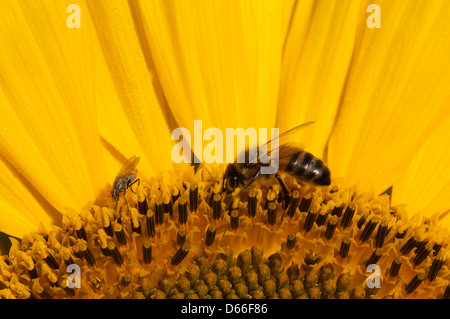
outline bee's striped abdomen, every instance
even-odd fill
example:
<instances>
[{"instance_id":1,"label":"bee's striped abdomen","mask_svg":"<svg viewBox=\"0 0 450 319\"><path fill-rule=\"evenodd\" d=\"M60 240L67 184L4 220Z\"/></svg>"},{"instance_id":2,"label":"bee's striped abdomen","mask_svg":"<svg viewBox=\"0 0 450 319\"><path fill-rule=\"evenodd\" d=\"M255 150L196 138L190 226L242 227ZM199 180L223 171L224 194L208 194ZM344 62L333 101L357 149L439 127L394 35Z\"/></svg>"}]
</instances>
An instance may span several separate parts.
<instances>
[{"instance_id":1,"label":"bee's striped abdomen","mask_svg":"<svg viewBox=\"0 0 450 319\"><path fill-rule=\"evenodd\" d=\"M308 183L316 185L330 185L330 172L327 166L319 159L310 153L302 151L297 151L299 152L294 153L290 159L289 162L285 168L282 165L281 169L299 179Z\"/></svg>"}]
</instances>

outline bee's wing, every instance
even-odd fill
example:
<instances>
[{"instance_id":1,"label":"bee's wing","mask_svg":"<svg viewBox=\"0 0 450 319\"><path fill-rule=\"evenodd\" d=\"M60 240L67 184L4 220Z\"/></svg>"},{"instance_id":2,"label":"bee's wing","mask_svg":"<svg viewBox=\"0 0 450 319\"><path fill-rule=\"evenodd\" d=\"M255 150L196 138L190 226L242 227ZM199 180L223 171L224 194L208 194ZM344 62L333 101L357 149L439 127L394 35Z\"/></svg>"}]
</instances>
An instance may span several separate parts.
<instances>
[{"instance_id":1,"label":"bee's wing","mask_svg":"<svg viewBox=\"0 0 450 319\"><path fill-rule=\"evenodd\" d=\"M117 175L118 176L126 176L131 173L132 173L135 168L137 165L140 159L140 157L132 156L126 161Z\"/></svg>"},{"instance_id":2,"label":"bee's wing","mask_svg":"<svg viewBox=\"0 0 450 319\"><path fill-rule=\"evenodd\" d=\"M315 123L315 121L309 121L293 128L280 134L280 135L269 141L265 145L266 154L260 154L259 161L266 163L270 161L270 159L278 155L278 159L292 156L292 149L303 149L302 145L299 141L299 133L305 128ZM272 148L272 144L277 140L279 146Z\"/></svg>"}]
</instances>

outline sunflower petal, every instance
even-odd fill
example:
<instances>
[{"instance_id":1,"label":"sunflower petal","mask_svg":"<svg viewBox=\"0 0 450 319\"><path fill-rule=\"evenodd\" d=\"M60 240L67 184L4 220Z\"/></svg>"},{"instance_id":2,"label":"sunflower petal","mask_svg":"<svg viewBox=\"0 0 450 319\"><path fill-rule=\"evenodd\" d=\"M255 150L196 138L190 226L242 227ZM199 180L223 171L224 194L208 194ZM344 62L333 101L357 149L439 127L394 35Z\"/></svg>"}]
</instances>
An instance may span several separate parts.
<instances>
[{"instance_id":1,"label":"sunflower petal","mask_svg":"<svg viewBox=\"0 0 450 319\"><path fill-rule=\"evenodd\" d=\"M287 39L285 48L281 78L278 114L278 124L281 131L285 131L300 124L313 120L316 122L313 128L304 131L303 140L308 150L321 156L325 149L335 119L352 54L360 4L356 1L302 1L297 4Z\"/></svg>"},{"instance_id":2,"label":"sunflower petal","mask_svg":"<svg viewBox=\"0 0 450 319\"><path fill-rule=\"evenodd\" d=\"M280 62L284 40L289 21L292 2L280 1L222 1L141 1L137 4L142 13L146 33L159 78L170 107L178 123L192 131L194 119L202 119L204 128L215 126L223 130L228 127L273 127L275 122Z\"/></svg>"},{"instance_id":3,"label":"sunflower petal","mask_svg":"<svg viewBox=\"0 0 450 319\"><path fill-rule=\"evenodd\" d=\"M363 181L372 181L375 191L381 192L397 181L407 168L412 159L431 132L442 122L448 112L448 104L450 76L450 42L446 40L450 37L450 27L446 21L450 13L450 3L446 1L380 1L382 22L380 29L369 29L363 21L358 29L355 49L338 119L329 142L329 163L335 176L345 176L348 183Z\"/></svg>"}]
</instances>

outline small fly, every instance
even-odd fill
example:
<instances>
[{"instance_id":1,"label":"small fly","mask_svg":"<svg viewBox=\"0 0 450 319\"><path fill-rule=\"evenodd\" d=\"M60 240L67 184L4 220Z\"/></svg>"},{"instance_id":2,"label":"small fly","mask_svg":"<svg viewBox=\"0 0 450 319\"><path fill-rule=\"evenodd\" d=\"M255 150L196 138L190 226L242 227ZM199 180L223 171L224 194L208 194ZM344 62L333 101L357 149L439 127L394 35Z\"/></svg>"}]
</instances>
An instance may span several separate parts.
<instances>
[{"instance_id":1,"label":"small fly","mask_svg":"<svg viewBox=\"0 0 450 319\"><path fill-rule=\"evenodd\" d=\"M116 201L116 209L121 192L125 193L127 188L130 188L133 193L135 193L131 186L137 182L140 186L140 179L136 179L136 175L133 172L138 163L141 158L133 156L126 161L121 169L117 175L113 184L113 189L111 190L111 194L112 198ZM125 197L124 195L125 203L126 201Z\"/></svg>"}]
</instances>

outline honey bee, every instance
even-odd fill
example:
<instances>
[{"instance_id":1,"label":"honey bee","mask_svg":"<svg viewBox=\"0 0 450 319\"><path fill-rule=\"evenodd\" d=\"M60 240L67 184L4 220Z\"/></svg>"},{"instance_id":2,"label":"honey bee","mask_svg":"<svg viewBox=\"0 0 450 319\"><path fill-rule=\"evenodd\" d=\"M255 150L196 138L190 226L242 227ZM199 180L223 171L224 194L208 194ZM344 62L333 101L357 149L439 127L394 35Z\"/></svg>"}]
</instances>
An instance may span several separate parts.
<instances>
[{"instance_id":1,"label":"honey bee","mask_svg":"<svg viewBox=\"0 0 450 319\"><path fill-rule=\"evenodd\" d=\"M279 146L266 154L270 155L273 154L278 155L279 161L279 171L285 172L301 181L314 185L323 186L331 185L329 168L321 160L310 153L303 150L303 148L292 138L303 128L315 122L311 121L300 125L279 135ZM287 208L290 197L290 191L283 180L278 173L265 175L261 174L261 167L269 165L261 162L261 158L257 152L257 160L247 161L249 151L246 149L246 163L230 163L227 167L223 177L222 188L222 192L232 193L237 187L242 186L244 190L256 180L264 176L267 178L273 175L278 181L281 187L282 191L281 195L283 208ZM266 143L268 150L273 140Z\"/></svg>"},{"instance_id":2,"label":"honey bee","mask_svg":"<svg viewBox=\"0 0 450 319\"><path fill-rule=\"evenodd\" d=\"M138 163L141 158L133 156L126 161L114 180L113 187L111 191L111 196L116 202L116 209L117 207L118 201L121 193L123 192L125 196L126 188L130 188L133 193L135 193L131 186L138 182L138 186L140 184L140 180L136 179L136 175L133 172ZM125 202L126 200L124 196Z\"/></svg>"}]
</instances>

